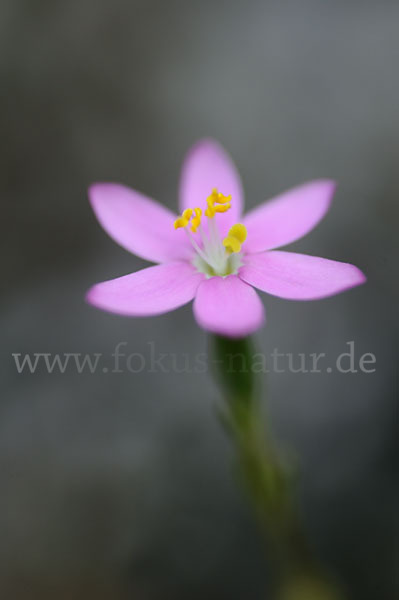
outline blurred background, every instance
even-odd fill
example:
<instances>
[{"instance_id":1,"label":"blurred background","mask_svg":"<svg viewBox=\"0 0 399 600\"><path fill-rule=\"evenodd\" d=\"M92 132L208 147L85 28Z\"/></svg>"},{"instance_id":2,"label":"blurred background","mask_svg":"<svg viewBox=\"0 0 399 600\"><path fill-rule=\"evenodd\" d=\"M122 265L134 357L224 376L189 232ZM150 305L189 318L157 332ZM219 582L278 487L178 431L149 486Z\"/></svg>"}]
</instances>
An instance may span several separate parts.
<instances>
[{"instance_id":1,"label":"blurred background","mask_svg":"<svg viewBox=\"0 0 399 600\"><path fill-rule=\"evenodd\" d=\"M146 264L118 247L99 227L87 202L86 187L95 180L115 180L139 189L173 209L176 205L179 169L186 150L201 136L214 136L230 151L242 175L248 208L292 186L313 178L332 177L340 183L331 211L317 229L289 249L357 264L370 278L367 285L337 297L313 303L292 303L263 295L269 323L256 337L261 352L303 353L324 352L334 360L354 340L356 357L370 351L377 359L375 373L268 374L268 417L278 445L301 464L300 505L308 537L324 566L346 587L350 600L391 600L398 591L395 515L397 497L395 396L397 291L397 229L399 178L399 4L393 0L250 0L185 2L174 0L0 0L0 149L1 245L0 558L0 595L5 599L67 598L104 600L259 599L267 598L270 569L244 493L233 476L233 451L215 416L219 393L208 373L76 373L17 372L12 353L113 353L118 342L127 342L127 350L149 356L149 341L157 351L192 356L207 349L206 335L194 324L190 306L159 318L134 320L99 312L83 303L86 290L91 284L142 268Z\"/></svg>"}]
</instances>

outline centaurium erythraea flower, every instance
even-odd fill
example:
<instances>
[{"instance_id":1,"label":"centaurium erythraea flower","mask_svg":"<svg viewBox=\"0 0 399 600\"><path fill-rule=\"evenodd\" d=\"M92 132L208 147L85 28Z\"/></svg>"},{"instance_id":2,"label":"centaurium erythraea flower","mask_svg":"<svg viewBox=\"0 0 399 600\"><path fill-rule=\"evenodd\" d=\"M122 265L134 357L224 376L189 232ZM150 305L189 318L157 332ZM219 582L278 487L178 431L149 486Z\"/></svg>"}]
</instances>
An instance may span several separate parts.
<instances>
[{"instance_id":1,"label":"centaurium erythraea flower","mask_svg":"<svg viewBox=\"0 0 399 600\"><path fill-rule=\"evenodd\" d=\"M96 183L89 188L89 197L94 211L101 225L114 240L133 254L157 264L133 273L94 285L87 294L87 301L98 308L123 315L140 317L161 314L175 309L193 300L194 316L201 327L214 333L230 337L243 337L262 327L265 317L263 304L254 288L282 298L294 300L313 300L328 297L363 283L367 279L358 268L350 264L276 249L302 237L317 225L329 208L335 188L334 181L324 179L308 182L264 203L242 216L243 192L239 175L230 157L216 141L206 139L199 142L189 151L182 168L179 199L181 216L177 216L160 204L138 192L116 183Z\"/></svg>"}]
</instances>

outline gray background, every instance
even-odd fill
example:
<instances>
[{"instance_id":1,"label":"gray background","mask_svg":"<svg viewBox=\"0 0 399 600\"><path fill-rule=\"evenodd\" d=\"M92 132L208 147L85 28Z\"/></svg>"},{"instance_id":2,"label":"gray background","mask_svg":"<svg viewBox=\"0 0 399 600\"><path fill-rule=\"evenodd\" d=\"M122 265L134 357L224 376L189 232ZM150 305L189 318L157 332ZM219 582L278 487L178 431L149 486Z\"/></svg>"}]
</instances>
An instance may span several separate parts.
<instances>
[{"instance_id":1,"label":"gray background","mask_svg":"<svg viewBox=\"0 0 399 600\"><path fill-rule=\"evenodd\" d=\"M208 374L169 373L77 374L16 373L11 352L102 352L109 356L120 341L128 341L128 351L149 354L149 340L158 352L194 355L206 350L206 335L195 326L190 307L155 319L127 320L86 307L82 298L90 284L146 266L113 243L97 224L86 199L87 184L96 180L120 180L175 208L179 168L186 149L198 138L210 134L227 146L242 174L248 208L289 187L312 178L333 177L340 183L333 206L325 222L291 249L355 263L368 274L369 284L339 297L313 303L293 303L264 296L269 323L256 337L262 352L325 352L333 359L354 339L357 356L370 351L378 357L375 374L269 374L269 417L278 443L287 453L295 452L302 467L301 505L308 534L322 561L347 587L350 599L392 599L397 581L394 556L395 436L394 394L397 261L399 126L399 4L389 0L232 1L0 0L0 37L1 359L0 450L0 591L3 598L181 599L190 598L262 599L266 597L269 578L258 535L245 499L231 473L233 455L214 415L219 395Z\"/></svg>"}]
</instances>

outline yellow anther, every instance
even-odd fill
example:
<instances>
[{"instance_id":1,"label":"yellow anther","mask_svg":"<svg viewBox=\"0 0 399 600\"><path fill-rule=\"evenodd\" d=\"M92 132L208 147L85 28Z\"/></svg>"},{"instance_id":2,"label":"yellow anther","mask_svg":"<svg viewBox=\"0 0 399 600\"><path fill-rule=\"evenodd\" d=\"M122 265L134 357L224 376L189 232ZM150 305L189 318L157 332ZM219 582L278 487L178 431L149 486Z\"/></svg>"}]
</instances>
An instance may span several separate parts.
<instances>
[{"instance_id":1,"label":"yellow anther","mask_svg":"<svg viewBox=\"0 0 399 600\"><path fill-rule=\"evenodd\" d=\"M247 235L247 231L245 226L239 223L232 226L229 231L227 236L224 238L223 243L228 253L236 253L240 252L242 244L245 242Z\"/></svg>"},{"instance_id":2,"label":"yellow anther","mask_svg":"<svg viewBox=\"0 0 399 600\"><path fill-rule=\"evenodd\" d=\"M224 245L228 253L236 253L240 252L241 248L241 244L235 237L231 236L227 236L223 241L223 245Z\"/></svg>"},{"instance_id":3,"label":"yellow anther","mask_svg":"<svg viewBox=\"0 0 399 600\"><path fill-rule=\"evenodd\" d=\"M214 206L214 201L211 194L207 199L207 208L205 211L205 216L209 217L210 218L214 217L215 213Z\"/></svg>"},{"instance_id":4,"label":"yellow anther","mask_svg":"<svg viewBox=\"0 0 399 600\"><path fill-rule=\"evenodd\" d=\"M219 193L216 202L219 204L223 204L230 203L231 199L231 195L227 196L222 195L224 194Z\"/></svg>"},{"instance_id":5,"label":"yellow anther","mask_svg":"<svg viewBox=\"0 0 399 600\"><path fill-rule=\"evenodd\" d=\"M212 205L219 200L218 199L218 192L217 188L213 188L211 193L208 197L207 200L208 204L211 203Z\"/></svg>"},{"instance_id":6,"label":"yellow anther","mask_svg":"<svg viewBox=\"0 0 399 600\"><path fill-rule=\"evenodd\" d=\"M207 199L207 203L208 207L205 212L205 215L210 218L213 218L217 212L220 213L226 212L230 209L231 205L231 196L225 196L219 192L215 187Z\"/></svg>"},{"instance_id":7,"label":"yellow anther","mask_svg":"<svg viewBox=\"0 0 399 600\"><path fill-rule=\"evenodd\" d=\"M187 226L193 213L193 209L189 208L189 209L184 210L181 217L177 218L174 223L174 228L176 229L180 228L184 227L183 228Z\"/></svg>"},{"instance_id":8,"label":"yellow anther","mask_svg":"<svg viewBox=\"0 0 399 600\"><path fill-rule=\"evenodd\" d=\"M214 209L216 212L221 213L227 212L231 207L231 203L229 202L226 203L226 204L215 206Z\"/></svg>"},{"instance_id":9,"label":"yellow anther","mask_svg":"<svg viewBox=\"0 0 399 600\"><path fill-rule=\"evenodd\" d=\"M194 212L192 208L187 208L189 209L185 209L182 214L183 218L184 218L188 221L189 221L193 213Z\"/></svg>"},{"instance_id":10,"label":"yellow anther","mask_svg":"<svg viewBox=\"0 0 399 600\"><path fill-rule=\"evenodd\" d=\"M208 196L207 201L208 208L205 210L205 216L210 217L208 218L213 218L216 212L214 208L214 204L210 196L209 198Z\"/></svg>"},{"instance_id":11,"label":"yellow anther","mask_svg":"<svg viewBox=\"0 0 399 600\"><path fill-rule=\"evenodd\" d=\"M241 223L237 223L231 227L229 231L229 235L235 237L241 244L244 243L247 237L247 231L246 227L242 224Z\"/></svg>"},{"instance_id":12,"label":"yellow anther","mask_svg":"<svg viewBox=\"0 0 399 600\"><path fill-rule=\"evenodd\" d=\"M201 223L202 209L197 207L198 208L194 208L194 210L195 216L192 217L191 224L191 230L194 234L197 230L197 229Z\"/></svg>"}]
</instances>

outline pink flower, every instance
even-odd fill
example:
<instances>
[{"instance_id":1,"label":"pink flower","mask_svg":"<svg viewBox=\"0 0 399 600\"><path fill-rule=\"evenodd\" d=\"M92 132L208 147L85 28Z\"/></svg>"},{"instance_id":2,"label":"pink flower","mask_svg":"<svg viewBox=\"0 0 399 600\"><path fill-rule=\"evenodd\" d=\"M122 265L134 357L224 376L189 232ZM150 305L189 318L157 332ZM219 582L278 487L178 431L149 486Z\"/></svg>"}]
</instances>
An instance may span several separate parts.
<instances>
[{"instance_id":1,"label":"pink flower","mask_svg":"<svg viewBox=\"0 0 399 600\"><path fill-rule=\"evenodd\" d=\"M292 189L254 209L242 218L243 194L240 178L231 159L219 144L211 140L202 140L191 149L184 162L180 184L180 209L183 215L178 218L166 208L136 191L115 183L98 183L91 186L89 192L90 201L100 223L110 236L129 251L158 265L92 286L87 295L88 302L101 309L127 316L145 316L163 314L194 300L194 315L199 325L209 331L229 337L242 337L258 329L264 323L264 307L254 288L282 298L297 300L312 300L331 296L365 282L364 274L351 264L274 249L298 240L316 226L328 210L335 188L334 181L316 180Z\"/></svg>"}]
</instances>

